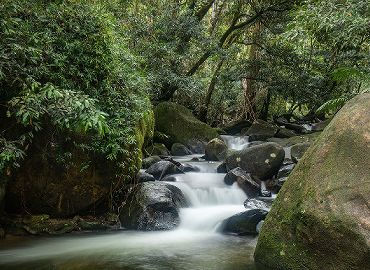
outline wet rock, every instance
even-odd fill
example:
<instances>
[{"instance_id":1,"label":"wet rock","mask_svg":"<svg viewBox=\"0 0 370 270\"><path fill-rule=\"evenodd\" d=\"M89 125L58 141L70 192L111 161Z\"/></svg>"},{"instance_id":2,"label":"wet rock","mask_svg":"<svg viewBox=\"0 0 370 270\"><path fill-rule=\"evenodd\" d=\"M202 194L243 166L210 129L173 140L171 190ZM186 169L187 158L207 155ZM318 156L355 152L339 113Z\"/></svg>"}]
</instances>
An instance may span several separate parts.
<instances>
[{"instance_id":1,"label":"wet rock","mask_svg":"<svg viewBox=\"0 0 370 270\"><path fill-rule=\"evenodd\" d=\"M297 163L303 156L304 154L310 146L310 143L299 143L301 144L297 144L291 147L291 156L293 161Z\"/></svg>"},{"instance_id":2,"label":"wet rock","mask_svg":"<svg viewBox=\"0 0 370 270\"><path fill-rule=\"evenodd\" d=\"M252 125L246 132L241 135L244 135L249 136L249 140L252 141L257 141L261 140L263 141L269 138L274 137L278 130L278 127L270 123L266 122L262 120L255 120Z\"/></svg>"},{"instance_id":3,"label":"wet rock","mask_svg":"<svg viewBox=\"0 0 370 270\"><path fill-rule=\"evenodd\" d=\"M174 143L171 148L171 154L175 156L178 156L191 155L192 153L186 146L180 143Z\"/></svg>"},{"instance_id":4,"label":"wet rock","mask_svg":"<svg viewBox=\"0 0 370 270\"><path fill-rule=\"evenodd\" d=\"M283 162L285 154L284 149L276 143L266 143L244 149L239 151L235 151L229 154L226 159L227 168L231 170L232 169L239 167L248 173L250 173L252 176L261 180L266 180L270 178L277 173L279 169Z\"/></svg>"},{"instance_id":5,"label":"wet rock","mask_svg":"<svg viewBox=\"0 0 370 270\"><path fill-rule=\"evenodd\" d=\"M296 123L291 123L286 120L286 119L280 117L275 120L275 121L278 125L283 126L288 129L293 130L299 133L305 133L307 131L305 127L303 125Z\"/></svg>"},{"instance_id":6,"label":"wet rock","mask_svg":"<svg viewBox=\"0 0 370 270\"><path fill-rule=\"evenodd\" d=\"M216 170L217 170L217 173L227 173L227 166L225 162L224 162L218 166Z\"/></svg>"},{"instance_id":7,"label":"wet rock","mask_svg":"<svg viewBox=\"0 0 370 270\"><path fill-rule=\"evenodd\" d=\"M247 120L237 120L229 123L225 126L224 125L223 129L227 134L232 135L236 135L241 133L243 129L249 128L252 124L252 123Z\"/></svg>"},{"instance_id":8,"label":"wet rock","mask_svg":"<svg viewBox=\"0 0 370 270\"><path fill-rule=\"evenodd\" d=\"M263 197L271 197L272 195L271 191L267 190L268 189L263 189L261 188L260 192L260 196Z\"/></svg>"},{"instance_id":9,"label":"wet rock","mask_svg":"<svg viewBox=\"0 0 370 270\"><path fill-rule=\"evenodd\" d=\"M235 184L233 183L237 182L239 187L246 193L248 197L254 197L258 196L260 189L260 185L253 180L251 176L241 169L241 168L238 167L233 169L227 173L224 179L225 184L230 185Z\"/></svg>"},{"instance_id":10,"label":"wet rock","mask_svg":"<svg viewBox=\"0 0 370 270\"><path fill-rule=\"evenodd\" d=\"M161 182L147 182L141 184L133 191L124 205L122 206L119 217L122 227L128 229L148 231L169 230L176 228L180 224L179 212L179 208L188 206L188 204L180 189L172 185Z\"/></svg>"},{"instance_id":11,"label":"wet rock","mask_svg":"<svg viewBox=\"0 0 370 270\"><path fill-rule=\"evenodd\" d=\"M139 173L138 173L136 178L138 183L148 182L152 181L156 181L155 180L154 176L148 173L143 171L139 171Z\"/></svg>"},{"instance_id":12,"label":"wet rock","mask_svg":"<svg viewBox=\"0 0 370 270\"><path fill-rule=\"evenodd\" d=\"M154 143L153 145L149 146L146 148L146 152L148 155L157 156L170 156L170 152L164 144L160 143Z\"/></svg>"},{"instance_id":13,"label":"wet rock","mask_svg":"<svg viewBox=\"0 0 370 270\"><path fill-rule=\"evenodd\" d=\"M278 132L276 133L275 137L280 138L288 138L293 137L298 135L293 131L285 128L279 128Z\"/></svg>"},{"instance_id":14,"label":"wet rock","mask_svg":"<svg viewBox=\"0 0 370 270\"><path fill-rule=\"evenodd\" d=\"M181 173L182 173L181 169L172 162L170 161L164 160L162 160L158 162L149 167L146 171L146 173L153 175L156 180L160 180L165 176L170 174Z\"/></svg>"},{"instance_id":15,"label":"wet rock","mask_svg":"<svg viewBox=\"0 0 370 270\"><path fill-rule=\"evenodd\" d=\"M359 95L347 103L336 115L317 140L307 151L289 177L274 203L261 230L254 256L256 263L267 269L305 269L318 270L325 269L346 270L351 269L364 270L369 269L370 259L369 195L370 191L369 177L370 173L370 153L369 149L370 141L370 93Z\"/></svg>"},{"instance_id":16,"label":"wet rock","mask_svg":"<svg viewBox=\"0 0 370 270\"><path fill-rule=\"evenodd\" d=\"M176 177L171 175L169 175L165 176L165 177L161 179L161 181L166 182L175 182L177 181Z\"/></svg>"},{"instance_id":17,"label":"wet rock","mask_svg":"<svg viewBox=\"0 0 370 270\"><path fill-rule=\"evenodd\" d=\"M151 156L149 157L148 157L142 160L142 168L145 169L149 168L149 167L155 163L159 162L160 160L161 162L161 158L158 156Z\"/></svg>"},{"instance_id":18,"label":"wet rock","mask_svg":"<svg viewBox=\"0 0 370 270\"><path fill-rule=\"evenodd\" d=\"M265 201L255 198L248 198L244 203L244 207L248 209L261 209L267 211L270 209L273 201Z\"/></svg>"},{"instance_id":19,"label":"wet rock","mask_svg":"<svg viewBox=\"0 0 370 270\"><path fill-rule=\"evenodd\" d=\"M312 131L323 131L329 124L331 120L332 119L328 119L314 124L312 126Z\"/></svg>"},{"instance_id":20,"label":"wet rock","mask_svg":"<svg viewBox=\"0 0 370 270\"><path fill-rule=\"evenodd\" d=\"M221 231L224 233L230 233L240 235L254 235L258 234L257 229L257 225L267 217L268 211L261 209L253 209L235 215L223 221L221 227Z\"/></svg>"},{"instance_id":21,"label":"wet rock","mask_svg":"<svg viewBox=\"0 0 370 270\"><path fill-rule=\"evenodd\" d=\"M279 170L278 175L277 173L277 178L287 177L291 172L294 169L295 165L296 164L289 164L282 166Z\"/></svg>"},{"instance_id":22,"label":"wet rock","mask_svg":"<svg viewBox=\"0 0 370 270\"><path fill-rule=\"evenodd\" d=\"M220 139L216 138L212 140L206 145L205 152L205 159L211 161L220 161L225 159L227 152L228 148L225 142Z\"/></svg>"},{"instance_id":23,"label":"wet rock","mask_svg":"<svg viewBox=\"0 0 370 270\"><path fill-rule=\"evenodd\" d=\"M192 153L199 154L204 154L205 152L205 150L206 142L196 139L189 139L187 145L188 147Z\"/></svg>"},{"instance_id":24,"label":"wet rock","mask_svg":"<svg viewBox=\"0 0 370 270\"><path fill-rule=\"evenodd\" d=\"M181 165L180 169L184 172L199 172L200 170L200 168L196 166L186 163L185 164L181 164Z\"/></svg>"}]
</instances>

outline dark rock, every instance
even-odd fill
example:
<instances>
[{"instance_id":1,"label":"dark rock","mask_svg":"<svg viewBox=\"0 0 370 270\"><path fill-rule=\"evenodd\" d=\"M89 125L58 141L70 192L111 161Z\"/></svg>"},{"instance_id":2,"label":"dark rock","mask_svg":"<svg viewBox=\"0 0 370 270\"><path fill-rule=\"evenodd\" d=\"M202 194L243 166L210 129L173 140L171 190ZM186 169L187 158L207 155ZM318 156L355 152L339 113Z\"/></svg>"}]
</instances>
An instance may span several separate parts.
<instances>
[{"instance_id":1,"label":"dark rock","mask_svg":"<svg viewBox=\"0 0 370 270\"><path fill-rule=\"evenodd\" d=\"M260 209L268 211L271 207L273 201L265 201L255 198L248 198L244 203L244 207L248 209Z\"/></svg>"},{"instance_id":2,"label":"dark rock","mask_svg":"<svg viewBox=\"0 0 370 270\"><path fill-rule=\"evenodd\" d=\"M245 171L238 167L233 169L227 173L224 179L225 184L230 185L234 184L234 182L237 182L239 187L246 193L249 198L258 196L258 194L260 190L260 185L253 180L250 175L245 172Z\"/></svg>"},{"instance_id":3,"label":"dark rock","mask_svg":"<svg viewBox=\"0 0 370 270\"><path fill-rule=\"evenodd\" d=\"M250 147L258 145L265 143L265 141L251 141L250 143L249 141L248 147Z\"/></svg>"},{"instance_id":4,"label":"dark rock","mask_svg":"<svg viewBox=\"0 0 370 270\"><path fill-rule=\"evenodd\" d=\"M266 143L259 145L243 149L243 150L233 152L228 155L226 161L227 166L229 170L234 168L239 167L248 173L252 174L252 177L256 177L261 180L265 180L270 178L277 173L279 169L283 162L285 154L284 149L276 143Z\"/></svg>"},{"instance_id":5,"label":"dark rock","mask_svg":"<svg viewBox=\"0 0 370 270\"><path fill-rule=\"evenodd\" d=\"M257 229L257 225L266 218L268 213L266 210L258 209L253 209L235 215L223 221L221 227L221 231L224 233L230 233L240 235L253 235L258 234Z\"/></svg>"},{"instance_id":6,"label":"dark rock","mask_svg":"<svg viewBox=\"0 0 370 270\"><path fill-rule=\"evenodd\" d=\"M184 172L199 172L200 170L200 168L196 166L186 163L184 165L183 163L180 167L180 169Z\"/></svg>"},{"instance_id":7,"label":"dark rock","mask_svg":"<svg viewBox=\"0 0 370 270\"><path fill-rule=\"evenodd\" d=\"M217 169L217 173L227 173L227 166L225 162L224 162L218 166Z\"/></svg>"},{"instance_id":8,"label":"dark rock","mask_svg":"<svg viewBox=\"0 0 370 270\"><path fill-rule=\"evenodd\" d=\"M291 147L291 156L293 161L297 163L303 156L304 154L310 146L310 143L300 143L302 144L297 144Z\"/></svg>"},{"instance_id":9,"label":"dark rock","mask_svg":"<svg viewBox=\"0 0 370 270\"><path fill-rule=\"evenodd\" d=\"M227 154L228 147L227 146L225 142L220 139L216 138L212 140L206 145L205 152L205 159L211 161L217 161L224 160Z\"/></svg>"},{"instance_id":10,"label":"dark rock","mask_svg":"<svg viewBox=\"0 0 370 270\"><path fill-rule=\"evenodd\" d=\"M205 150L206 142L196 139L189 139L187 145L188 147L192 153L199 154L204 154L205 152Z\"/></svg>"},{"instance_id":11,"label":"dark rock","mask_svg":"<svg viewBox=\"0 0 370 270\"><path fill-rule=\"evenodd\" d=\"M347 103L335 116L328 126L308 150L290 175L276 199L266 219L259 236L254 256L256 263L267 269L303 269L318 270L325 269L346 270L350 269L363 270L369 269L370 261L370 234L369 217L370 185L369 181L370 171L370 125L370 93L365 93L357 96Z\"/></svg>"},{"instance_id":12,"label":"dark rock","mask_svg":"<svg viewBox=\"0 0 370 270\"><path fill-rule=\"evenodd\" d=\"M121 208L119 217L122 227L128 229L148 231L169 230L176 228L180 224L179 211L180 208L188 206L188 204L180 189L172 185L158 181L156 182L148 182L139 184L137 188L132 192L127 201Z\"/></svg>"},{"instance_id":13,"label":"dark rock","mask_svg":"<svg viewBox=\"0 0 370 270\"><path fill-rule=\"evenodd\" d=\"M328 119L314 124L312 126L312 131L323 131L329 124L331 120L332 119Z\"/></svg>"},{"instance_id":14,"label":"dark rock","mask_svg":"<svg viewBox=\"0 0 370 270\"><path fill-rule=\"evenodd\" d=\"M278 132L276 133L275 137L280 138L288 138L293 137L298 135L293 131L285 128L279 128Z\"/></svg>"},{"instance_id":15,"label":"dark rock","mask_svg":"<svg viewBox=\"0 0 370 270\"><path fill-rule=\"evenodd\" d=\"M171 148L171 154L175 156L178 156L191 155L192 153L186 146L180 143L174 143Z\"/></svg>"},{"instance_id":16,"label":"dark rock","mask_svg":"<svg viewBox=\"0 0 370 270\"><path fill-rule=\"evenodd\" d=\"M190 160L193 161L197 162L201 161L201 159L197 157L194 157Z\"/></svg>"},{"instance_id":17,"label":"dark rock","mask_svg":"<svg viewBox=\"0 0 370 270\"><path fill-rule=\"evenodd\" d=\"M169 175L165 176L165 177L161 179L161 181L168 182L176 182L177 180L175 176L171 175Z\"/></svg>"},{"instance_id":18,"label":"dark rock","mask_svg":"<svg viewBox=\"0 0 370 270\"><path fill-rule=\"evenodd\" d=\"M295 165L296 164L287 164L289 165L285 165L280 168L278 174L277 173L277 178L287 177L291 172L294 169Z\"/></svg>"},{"instance_id":19,"label":"dark rock","mask_svg":"<svg viewBox=\"0 0 370 270\"><path fill-rule=\"evenodd\" d=\"M252 125L251 122L250 122L246 120L237 120L229 123L225 126L221 128L228 134L231 135L236 135L240 133L243 129L248 128Z\"/></svg>"},{"instance_id":20,"label":"dark rock","mask_svg":"<svg viewBox=\"0 0 370 270\"><path fill-rule=\"evenodd\" d=\"M0 228L0 240L4 239L5 237L5 231L1 226Z\"/></svg>"},{"instance_id":21,"label":"dark rock","mask_svg":"<svg viewBox=\"0 0 370 270\"><path fill-rule=\"evenodd\" d=\"M274 137L278 130L278 127L270 123L266 122L262 120L255 120L252 125L246 132L241 135L244 135L249 136L249 140L252 141L256 141L261 140L263 141L269 138Z\"/></svg>"},{"instance_id":22,"label":"dark rock","mask_svg":"<svg viewBox=\"0 0 370 270\"><path fill-rule=\"evenodd\" d=\"M266 189L261 189L260 192L260 196L263 197L271 197L272 195L271 191L270 191Z\"/></svg>"},{"instance_id":23,"label":"dark rock","mask_svg":"<svg viewBox=\"0 0 370 270\"><path fill-rule=\"evenodd\" d=\"M137 182L139 183L146 182L155 181L155 180L154 176L146 172L140 171L137 175Z\"/></svg>"},{"instance_id":24,"label":"dark rock","mask_svg":"<svg viewBox=\"0 0 370 270\"><path fill-rule=\"evenodd\" d=\"M299 133L305 133L307 131L305 127L302 125L295 123L291 123L286 120L287 119L282 118L278 118L274 121L279 125L284 126L288 129L293 130Z\"/></svg>"},{"instance_id":25,"label":"dark rock","mask_svg":"<svg viewBox=\"0 0 370 270\"><path fill-rule=\"evenodd\" d=\"M309 134L301 135L289 138L279 138L273 137L275 138L270 138L266 141L270 142L274 142L284 147L289 147L299 143L306 143L306 142L310 143L315 142L318 137L320 134L320 132L317 132Z\"/></svg>"},{"instance_id":26,"label":"dark rock","mask_svg":"<svg viewBox=\"0 0 370 270\"><path fill-rule=\"evenodd\" d=\"M155 178L155 179L159 180L165 176L169 174L182 173L181 169L172 162L170 161L164 160L162 160L158 162L149 167L146 171L146 173L153 175Z\"/></svg>"},{"instance_id":27,"label":"dark rock","mask_svg":"<svg viewBox=\"0 0 370 270\"><path fill-rule=\"evenodd\" d=\"M147 147L146 150L147 154L151 156L170 156L170 152L164 144L159 143L155 143L152 145Z\"/></svg>"},{"instance_id":28,"label":"dark rock","mask_svg":"<svg viewBox=\"0 0 370 270\"><path fill-rule=\"evenodd\" d=\"M159 156L151 156L149 157L148 157L142 160L142 168L145 169L149 168L152 165L162 160L161 159Z\"/></svg>"}]
</instances>

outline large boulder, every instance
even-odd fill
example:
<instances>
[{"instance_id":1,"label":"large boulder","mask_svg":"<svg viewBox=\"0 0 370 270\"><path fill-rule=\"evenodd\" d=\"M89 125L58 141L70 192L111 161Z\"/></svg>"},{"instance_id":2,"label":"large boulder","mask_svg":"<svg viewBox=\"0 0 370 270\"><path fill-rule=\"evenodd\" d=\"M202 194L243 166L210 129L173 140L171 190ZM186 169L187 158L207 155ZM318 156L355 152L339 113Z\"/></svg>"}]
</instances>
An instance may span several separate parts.
<instances>
[{"instance_id":1,"label":"large boulder","mask_svg":"<svg viewBox=\"0 0 370 270\"><path fill-rule=\"evenodd\" d=\"M310 143L300 143L291 147L291 156L293 161L297 163L303 156L304 154L310 146Z\"/></svg>"},{"instance_id":2,"label":"large boulder","mask_svg":"<svg viewBox=\"0 0 370 270\"><path fill-rule=\"evenodd\" d=\"M270 142L274 142L284 147L289 147L299 143L312 143L317 139L320 134L320 132L316 132L314 133L296 136L288 138L270 138L266 141Z\"/></svg>"},{"instance_id":3,"label":"large boulder","mask_svg":"<svg viewBox=\"0 0 370 270\"><path fill-rule=\"evenodd\" d=\"M253 235L258 234L258 227L257 229L258 224L266 218L268 211L261 209L252 209L235 215L223 221L221 225L221 231L224 233L230 233L240 235Z\"/></svg>"},{"instance_id":4,"label":"large boulder","mask_svg":"<svg viewBox=\"0 0 370 270\"><path fill-rule=\"evenodd\" d=\"M205 159L211 161L217 161L224 160L227 154L227 152L228 148L226 144L223 140L216 138L212 140L206 145L205 152Z\"/></svg>"},{"instance_id":5,"label":"large boulder","mask_svg":"<svg viewBox=\"0 0 370 270\"><path fill-rule=\"evenodd\" d=\"M236 120L229 123L222 127L222 128L226 133L227 134L232 135L236 135L241 133L243 129L247 129L253 124L247 120Z\"/></svg>"},{"instance_id":6,"label":"large boulder","mask_svg":"<svg viewBox=\"0 0 370 270\"><path fill-rule=\"evenodd\" d=\"M162 160L150 166L145 172L149 174L154 176L155 179L160 180L165 176L171 174L181 173L182 172L180 168L172 162L170 161L164 160Z\"/></svg>"},{"instance_id":7,"label":"large boulder","mask_svg":"<svg viewBox=\"0 0 370 270\"><path fill-rule=\"evenodd\" d=\"M168 149L164 144L160 143L155 143L149 146L145 149L147 155L152 156L169 156L171 155L169 150Z\"/></svg>"},{"instance_id":8,"label":"large boulder","mask_svg":"<svg viewBox=\"0 0 370 270\"><path fill-rule=\"evenodd\" d=\"M284 160L285 154L284 149L279 145L275 143L264 143L259 145L253 146L239 151L235 151L229 154L226 159L227 168L230 170L239 167L248 173L257 178L261 180L266 180L270 178L277 173Z\"/></svg>"},{"instance_id":9,"label":"large boulder","mask_svg":"<svg viewBox=\"0 0 370 270\"><path fill-rule=\"evenodd\" d=\"M85 144L92 138L87 135L83 136L68 133L64 134L53 134L54 130L46 128L36 134L25 158L22 162L20 168L9 171L9 178L5 200L5 210L10 214L47 214L53 217L67 217L75 215L89 213L98 214L96 209L102 212L108 211L110 206L109 201L110 195L116 191L112 187L122 188L119 184L122 180L117 177L118 175L132 181L141 167L142 153L141 149L154 133L153 111L149 111L138 123L135 132L136 146L126 148L130 153L130 158L125 154L117 154L117 159L113 161L98 153L75 146ZM117 164L122 164L122 170L117 168Z\"/></svg>"},{"instance_id":10,"label":"large boulder","mask_svg":"<svg viewBox=\"0 0 370 270\"><path fill-rule=\"evenodd\" d=\"M219 136L216 130L194 117L190 110L183 106L175 103L169 102L162 102L156 106L154 112L155 114L156 130L167 135L168 137L168 143L171 144L166 146L170 147L175 142L181 143L189 147L193 144L194 140L204 141L207 142L214 138Z\"/></svg>"},{"instance_id":11,"label":"large boulder","mask_svg":"<svg viewBox=\"0 0 370 270\"><path fill-rule=\"evenodd\" d=\"M168 230L176 228L180 224L179 209L183 207L187 207L188 203L180 189L172 185L162 182L147 182L138 185L121 208L119 217L122 227L128 229L149 231Z\"/></svg>"},{"instance_id":12,"label":"large boulder","mask_svg":"<svg viewBox=\"0 0 370 270\"><path fill-rule=\"evenodd\" d=\"M363 270L369 269L370 261L370 167L370 92L356 97L350 101L341 109L318 139L308 150L298 164L282 188L267 217L261 231L255 253L255 260L258 264L270 269L309 269L314 270L325 269L346 270L350 269Z\"/></svg>"},{"instance_id":13,"label":"large boulder","mask_svg":"<svg viewBox=\"0 0 370 270\"><path fill-rule=\"evenodd\" d=\"M238 186L246 193L249 198L257 197L260 191L260 185L252 179L251 175L242 170L241 168L237 167L228 172L225 176L224 180L225 184L230 185L234 184L234 182L237 182Z\"/></svg>"},{"instance_id":14,"label":"large boulder","mask_svg":"<svg viewBox=\"0 0 370 270\"><path fill-rule=\"evenodd\" d=\"M191 155L192 153L189 149L189 148L184 145L180 143L174 143L171 148L171 154L174 156L178 156Z\"/></svg>"},{"instance_id":15,"label":"large boulder","mask_svg":"<svg viewBox=\"0 0 370 270\"><path fill-rule=\"evenodd\" d=\"M247 131L242 134L248 136L249 136L249 140L252 141L256 141L261 140L263 141L267 139L275 136L275 135L278 131L278 127L273 124L266 122L262 120L255 120L252 125Z\"/></svg>"},{"instance_id":16,"label":"large boulder","mask_svg":"<svg viewBox=\"0 0 370 270\"><path fill-rule=\"evenodd\" d=\"M160 160L161 162L161 158L158 156L151 156L149 157L148 157L142 160L142 168L145 169L149 168L149 167L155 163L159 162Z\"/></svg>"}]
</instances>

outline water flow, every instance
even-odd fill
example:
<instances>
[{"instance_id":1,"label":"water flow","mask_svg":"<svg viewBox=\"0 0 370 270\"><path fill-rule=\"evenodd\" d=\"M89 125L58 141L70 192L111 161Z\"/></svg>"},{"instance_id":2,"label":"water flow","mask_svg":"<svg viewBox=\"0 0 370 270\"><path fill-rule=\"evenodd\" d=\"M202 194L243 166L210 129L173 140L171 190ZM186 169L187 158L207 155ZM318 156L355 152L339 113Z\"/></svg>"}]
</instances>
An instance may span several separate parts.
<instances>
[{"instance_id":1,"label":"water flow","mask_svg":"<svg viewBox=\"0 0 370 270\"><path fill-rule=\"evenodd\" d=\"M249 137L247 136L235 136L225 135L221 135L221 137L225 142L229 149L237 150L241 150L249 145Z\"/></svg>"}]
</instances>

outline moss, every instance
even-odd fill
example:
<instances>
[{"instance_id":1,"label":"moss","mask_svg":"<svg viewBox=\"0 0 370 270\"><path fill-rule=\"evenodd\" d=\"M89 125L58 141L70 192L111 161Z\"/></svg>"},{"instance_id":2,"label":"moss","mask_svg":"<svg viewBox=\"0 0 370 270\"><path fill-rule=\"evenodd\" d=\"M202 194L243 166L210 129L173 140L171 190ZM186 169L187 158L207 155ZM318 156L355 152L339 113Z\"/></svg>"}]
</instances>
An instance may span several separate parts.
<instances>
[{"instance_id":1,"label":"moss","mask_svg":"<svg viewBox=\"0 0 370 270\"><path fill-rule=\"evenodd\" d=\"M370 148L370 131L368 125L370 121L370 96L369 94L346 105L308 150L291 174L281 190L268 215L261 231L255 253L255 259L259 265L263 265L275 269L287 270L304 269L328 269L345 270L349 269L366 270L370 262L369 230L366 220L368 220L368 207L370 188L369 178L370 172Z\"/></svg>"},{"instance_id":2,"label":"moss","mask_svg":"<svg viewBox=\"0 0 370 270\"><path fill-rule=\"evenodd\" d=\"M219 136L216 130L204 123L195 118L191 111L185 107L171 102L164 102L157 105L155 109L156 130L169 136L169 143L172 144L177 142L188 146L190 140L197 139L208 142L210 140ZM171 145L167 145L168 147Z\"/></svg>"}]
</instances>

